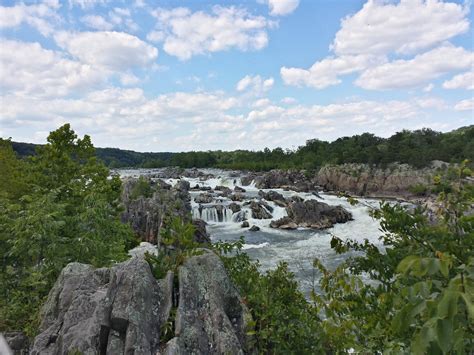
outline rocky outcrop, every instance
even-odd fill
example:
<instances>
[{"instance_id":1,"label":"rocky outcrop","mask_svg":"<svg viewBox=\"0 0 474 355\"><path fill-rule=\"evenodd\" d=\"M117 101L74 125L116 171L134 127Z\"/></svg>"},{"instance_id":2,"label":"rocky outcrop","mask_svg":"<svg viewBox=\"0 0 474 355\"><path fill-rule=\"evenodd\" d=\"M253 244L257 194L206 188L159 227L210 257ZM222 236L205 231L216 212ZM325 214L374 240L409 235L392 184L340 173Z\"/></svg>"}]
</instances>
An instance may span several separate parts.
<instances>
[{"instance_id":1,"label":"rocky outcrop","mask_svg":"<svg viewBox=\"0 0 474 355\"><path fill-rule=\"evenodd\" d=\"M189 259L179 269L178 275L169 272L164 279L156 280L142 254L110 268L95 269L90 265L71 263L64 268L51 291L41 313L40 333L34 340L30 354L67 354L71 353L94 354L156 354L161 352L171 354L242 354L247 348L246 335L250 314L230 280L219 257L204 249L203 254ZM167 343L160 335L169 324L176 324L171 330L174 338ZM175 320L172 310L175 306L176 312Z\"/></svg>"},{"instance_id":2,"label":"rocky outcrop","mask_svg":"<svg viewBox=\"0 0 474 355\"><path fill-rule=\"evenodd\" d=\"M179 304L176 315L175 328L175 337L167 343L164 354L243 354L247 348L247 330L249 321L251 317L248 310L241 300L239 294L229 279L222 263L216 255L207 251L205 254L191 258L185 262L179 271Z\"/></svg>"},{"instance_id":3,"label":"rocky outcrop","mask_svg":"<svg viewBox=\"0 0 474 355\"><path fill-rule=\"evenodd\" d=\"M231 194L229 197L232 201L236 201L240 202L244 200L245 199L245 195L244 195L240 193L233 193L235 194Z\"/></svg>"},{"instance_id":4,"label":"rocky outcrop","mask_svg":"<svg viewBox=\"0 0 474 355\"><path fill-rule=\"evenodd\" d=\"M159 181L148 180L153 193L151 197L142 196L134 197L133 192L138 180L131 178L123 181L123 186L122 201L125 208L122 214L122 222L130 224L132 228L141 240L155 244L159 243L160 230L165 226L166 221L170 220L175 217L179 217L186 222L191 222L190 214L191 210L189 190L189 182L182 180L178 181L174 187L162 186Z\"/></svg>"},{"instance_id":5,"label":"rocky outcrop","mask_svg":"<svg viewBox=\"0 0 474 355\"><path fill-rule=\"evenodd\" d=\"M287 201L282 194L279 193L275 191L271 190L267 192L261 190L258 192L259 196L268 201L272 201L277 205L281 207L286 207L287 205Z\"/></svg>"},{"instance_id":6,"label":"rocky outcrop","mask_svg":"<svg viewBox=\"0 0 474 355\"><path fill-rule=\"evenodd\" d=\"M133 353L150 354L158 351L160 339L160 328L168 318L171 304L172 275L161 281L155 280L148 264L143 257L136 257L110 268L95 269L89 265L74 263L69 264L64 268L50 293L42 311L42 319L39 335L35 338L31 354L65 354L75 351L85 354L107 353L120 354Z\"/></svg>"},{"instance_id":7,"label":"rocky outcrop","mask_svg":"<svg viewBox=\"0 0 474 355\"><path fill-rule=\"evenodd\" d=\"M207 233L206 228L207 223L204 221L200 219L193 219L192 223L195 229L194 238L194 239L197 243L204 244L210 244L211 242L210 235Z\"/></svg>"},{"instance_id":8,"label":"rocky outcrop","mask_svg":"<svg viewBox=\"0 0 474 355\"><path fill-rule=\"evenodd\" d=\"M289 230L293 230L298 228L298 226L290 217L286 216L274 221L271 221L270 226L272 228L276 228Z\"/></svg>"},{"instance_id":9,"label":"rocky outcrop","mask_svg":"<svg viewBox=\"0 0 474 355\"><path fill-rule=\"evenodd\" d=\"M241 193L245 193L247 191L243 188L238 186L235 186L234 189L235 192Z\"/></svg>"},{"instance_id":10,"label":"rocky outcrop","mask_svg":"<svg viewBox=\"0 0 474 355\"><path fill-rule=\"evenodd\" d=\"M361 196L371 196L404 197L411 195L410 188L416 185L430 185L435 172L434 169L429 168L417 170L405 164L392 164L391 167L384 169L374 168L364 164L345 164L337 166L327 166L320 169L315 178L315 182L326 190L331 190L342 191Z\"/></svg>"},{"instance_id":11,"label":"rocky outcrop","mask_svg":"<svg viewBox=\"0 0 474 355\"><path fill-rule=\"evenodd\" d=\"M272 218L272 216L263 203L257 201L253 201L250 203L250 207L252 214L252 218L257 219L268 219Z\"/></svg>"},{"instance_id":12,"label":"rocky outcrop","mask_svg":"<svg viewBox=\"0 0 474 355\"><path fill-rule=\"evenodd\" d=\"M231 202L233 203L229 204L228 208L232 211L232 213L240 212L241 210L241 206L238 204L234 202Z\"/></svg>"},{"instance_id":13,"label":"rocky outcrop","mask_svg":"<svg viewBox=\"0 0 474 355\"><path fill-rule=\"evenodd\" d=\"M222 196L229 196L232 192L232 190L228 187L219 185L214 188L215 191L220 191Z\"/></svg>"},{"instance_id":14,"label":"rocky outcrop","mask_svg":"<svg viewBox=\"0 0 474 355\"><path fill-rule=\"evenodd\" d=\"M0 335L0 354L24 355L29 354L29 338L22 332L6 332L1 334ZM2 344L3 341L2 336L4 336L5 344Z\"/></svg>"},{"instance_id":15,"label":"rocky outcrop","mask_svg":"<svg viewBox=\"0 0 474 355\"><path fill-rule=\"evenodd\" d=\"M261 228L255 225L251 225L253 226L249 228L249 231L254 232L261 230L259 229Z\"/></svg>"},{"instance_id":16,"label":"rocky outcrop","mask_svg":"<svg viewBox=\"0 0 474 355\"><path fill-rule=\"evenodd\" d=\"M194 201L197 203L210 203L213 201L213 197L211 194L207 193L202 193L200 194L194 198Z\"/></svg>"},{"instance_id":17,"label":"rocky outcrop","mask_svg":"<svg viewBox=\"0 0 474 355\"><path fill-rule=\"evenodd\" d=\"M298 227L303 227L315 229L323 229L332 227L336 223L344 223L352 219L351 213L346 210L341 206L333 206L314 200L308 200L304 201L298 201L290 203L286 209L289 216L271 222L270 226L274 228L287 229L294 229Z\"/></svg>"},{"instance_id":18,"label":"rocky outcrop","mask_svg":"<svg viewBox=\"0 0 474 355\"><path fill-rule=\"evenodd\" d=\"M433 162L432 166L424 169L417 169L405 164L392 164L386 168L374 167L367 164L347 164L327 166L322 167L317 173L289 170L274 170L264 173L251 173L241 178L242 185L248 185L251 181L255 182L256 187L263 189L281 188L298 192L313 192L321 188L327 191L340 191L361 196L384 197L412 197L411 187L418 185L429 185L437 170L447 166L447 163Z\"/></svg>"}]
</instances>

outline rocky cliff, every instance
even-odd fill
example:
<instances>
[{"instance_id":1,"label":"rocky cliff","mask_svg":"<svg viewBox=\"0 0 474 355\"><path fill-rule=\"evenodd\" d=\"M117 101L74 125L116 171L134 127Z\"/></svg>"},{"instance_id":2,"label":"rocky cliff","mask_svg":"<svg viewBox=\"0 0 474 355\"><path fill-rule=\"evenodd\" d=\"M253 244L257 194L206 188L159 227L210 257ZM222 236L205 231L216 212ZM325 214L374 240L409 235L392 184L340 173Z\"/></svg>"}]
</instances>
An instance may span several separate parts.
<instances>
[{"instance_id":1,"label":"rocky cliff","mask_svg":"<svg viewBox=\"0 0 474 355\"><path fill-rule=\"evenodd\" d=\"M147 195L142 195L136 191L138 179L134 178L127 178L123 183L122 201L124 206L124 211L122 215L122 222L130 224L141 240L155 244L159 244L160 232L172 218L178 217L185 222L191 222L191 211L189 189L189 182L181 179L173 188L162 180L154 178L149 178L145 181L151 187ZM205 223L199 220L192 221L196 229L196 238L199 242L210 241L209 236L206 232Z\"/></svg>"},{"instance_id":2,"label":"rocky cliff","mask_svg":"<svg viewBox=\"0 0 474 355\"><path fill-rule=\"evenodd\" d=\"M418 185L429 185L437 170L444 165L440 162L434 162L430 168L420 169L415 169L405 164L393 164L385 169L373 167L366 164L349 164L329 166L325 166L315 173L311 173L303 171L292 171L274 170L264 173L249 173L241 179L243 185L248 185L253 182L256 187L264 189L281 188L304 192L310 192L320 190L344 192L356 195L371 197L409 197L413 194L410 191L411 187Z\"/></svg>"},{"instance_id":3,"label":"rocky cliff","mask_svg":"<svg viewBox=\"0 0 474 355\"><path fill-rule=\"evenodd\" d=\"M179 269L178 276L169 271L165 279L155 280L150 268L142 253L138 252L129 260L109 268L95 269L89 265L71 263L64 268L51 291L43 308L40 334L35 338L30 354L69 354L74 353L91 354L241 354L246 350L247 342L246 335L250 314L230 280L219 257L207 250L203 250L203 254L189 258Z\"/></svg>"}]
</instances>

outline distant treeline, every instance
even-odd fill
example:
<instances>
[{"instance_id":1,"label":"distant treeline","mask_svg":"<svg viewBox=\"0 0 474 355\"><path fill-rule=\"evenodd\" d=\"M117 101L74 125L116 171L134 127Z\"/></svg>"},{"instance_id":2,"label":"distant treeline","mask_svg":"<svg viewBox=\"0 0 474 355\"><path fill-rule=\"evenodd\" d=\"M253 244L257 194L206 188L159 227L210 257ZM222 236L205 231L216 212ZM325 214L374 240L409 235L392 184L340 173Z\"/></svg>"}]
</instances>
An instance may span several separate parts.
<instances>
[{"instance_id":1,"label":"distant treeline","mask_svg":"<svg viewBox=\"0 0 474 355\"><path fill-rule=\"evenodd\" d=\"M326 164L365 163L384 167L393 162L406 163L418 168L425 167L433 160L439 160L447 162L459 162L465 159L474 160L474 124L446 133L438 132L427 128L413 131L404 130L395 134L388 138L381 138L369 133L340 138L332 142L323 141L318 139L309 140L302 146L295 150L285 150L281 148L270 149L266 148L261 151L238 150L229 152L225 151L196 151L177 153L143 153L113 148L96 148L96 155L111 168L132 167L155 168L169 166L179 166L185 168L195 167L202 168L212 167L248 170L268 170L276 168L287 169L293 168L300 169L316 169ZM35 146L31 144L13 142L13 148L20 156L33 155Z\"/></svg>"}]
</instances>

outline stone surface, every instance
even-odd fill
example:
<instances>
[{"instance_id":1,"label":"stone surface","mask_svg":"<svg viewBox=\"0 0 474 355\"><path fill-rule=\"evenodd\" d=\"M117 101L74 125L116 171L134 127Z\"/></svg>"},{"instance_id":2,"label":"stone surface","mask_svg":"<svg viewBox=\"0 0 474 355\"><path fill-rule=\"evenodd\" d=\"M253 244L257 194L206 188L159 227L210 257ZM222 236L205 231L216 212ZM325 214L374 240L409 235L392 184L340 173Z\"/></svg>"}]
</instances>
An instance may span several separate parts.
<instances>
[{"instance_id":1,"label":"stone surface","mask_svg":"<svg viewBox=\"0 0 474 355\"><path fill-rule=\"evenodd\" d=\"M259 229L261 228L255 225L251 225L253 226L249 228L249 231L253 232L261 230Z\"/></svg>"},{"instance_id":2,"label":"stone surface","mask_svg":"<svg viewBox=\"0 0 474 355\"><path fill-rule=\"evenodd\" d=\"M243 221L241 225L241 228L248 228L249 226L249 222L247 221Z\"/></svg>"},{"instance_id":3,"label":"stone surface","mask_svg":"<svg viewBox=\"0 0 474 355\"><path fill-rule=\"evenodd\" d=\"M234 213L241 211L241 206L238 204L234 202L230 204L229 204L228 208Z\"/></svg>"},{"instance_id":4,"label":"stone surface","mask_svg":"<svg viewBox=\"0 0 474 355\"><path fill-rule=\"evenodd\" d=\"M221 261L214 253L207 251L202 255L193 257L187 260L179 270L179 291L180 299L176 317L175 338L168 342L163 354L243 354L246 350L247 343L246 334L248 322L251 318L249 311L241 300L237 291L229 279L226 271Z\"/></svg>"},{"instance_id":5,"label":"stone surface","mask_svg":"<svg viewBox=\"0 0 474 355\"><path fill-rule=\"evenodd\" d=\"M195 232L194 237L195 235L195 241L199 243L206 244L206 243L210 244L211 242L210 236L207 232L206 227L207 223L204 221L200 219L194 219L192 222L195 228Z\"/></svg>"},{"instance_id":6,"label":"stone surface","mask_svg":"<svg viewBox=\"0 0 474 355\"><path fill-rule=\"evenodd\" d=\"M315 229L331 228L336 223L344 223L352 219L351 213L346 210L341 206L331 206L325 203L314 200L301 201L297 200L290 203L287 208L287 216L271 222L270 227L275 228L291 230L299 227L303 227Z\"/></svg>"},{"instance_id":7,"label":"stone surface","mask_svg":"<svg viewBox=\"0 0 474 355\"><path fill-rule=\"evenodd\" d=\"M257 219L269 219L273 217L261 202L253 201L250 204L250 206L252 214L252 218Z\"/></svg>"},{"instance_id":8,"label":"stone surface","mask_svg":"<svg viewBox=\"0 0 474 355\"><path fill-rule=\"evenodd\" d=\"M84 354L111 353L131 353L150 354L156 352L159 346L160 325L164 323L169 315L170 289L166 286L170 284L169 277L159 281L152 276L148 263L141 257L134 258L110 268L95 269L88 265L77 263L68 264L62 271L50 293L42 311L42 321L40 327L40 334L35 338L31 354L66 354L71 351L79 351Z\"/></svg>"},{"instance_id":9,"label":"stone surface","mask_svg":"<svg viewBox=\"0 0 474 355\"><path fill-rule=\"evenodd\" d=\"M213 201L213 197L211 194L207 193L202 193L198 195L194 198L194 200L195 202L200 204L203 203L210 203Z\"/></svg>"},{"instance_id":10,"label":"stone surface","mask_svg":"<svg viewBox=\"0 0 474 355\"><path fill-rule=\"evenodd\" d=\"M138 179L130 178L123 181L123 188L122 199L125 209L122 215L122 222L130 224L132 228L142 240L155 244L159 244L159 238L160 230L164 227L165 221L169 220L174 217L178 217L187 222L191 220L190 213L191 211L189 189L189 183L181 179L174 188L163 187L160 184L153 181L149 181L154 192L151 197L140 196L136 198L132 198L131 193Z\"/></svg>"},{"instance_id":11,"label":"stone surface","mask_svg":"<svg viewBox=\"0 0 474 355\"><path fill-rule=\"evenodd\" d=\"M29 354L29 340L27 336L22 332L6 332L2 334L6 343L5 345L4 343L5 349L2 349L1 340L0 341L0 354L8 355L9 354L17 355ZM6 344L11 349L6 350ZM6 351L11 351L10 354Z\"/></svg>"}]
</instances>

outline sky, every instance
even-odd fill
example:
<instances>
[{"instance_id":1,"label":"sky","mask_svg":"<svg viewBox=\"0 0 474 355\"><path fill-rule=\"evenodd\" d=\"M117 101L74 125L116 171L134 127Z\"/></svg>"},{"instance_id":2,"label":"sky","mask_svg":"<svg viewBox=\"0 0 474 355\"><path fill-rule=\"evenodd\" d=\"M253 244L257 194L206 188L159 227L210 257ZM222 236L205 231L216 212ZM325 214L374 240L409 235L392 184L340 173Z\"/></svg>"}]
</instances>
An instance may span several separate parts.
<instances>
[{"instance_id":1,"label":"sky","mask_svg":"<svg viewBox=\"0 0 474 355\"><path fill-rule=\"evenodd\" d=\"M385 138L402 129L430 128L440 131L447 131L474 123L474 62L472 1L410 0L391 1L383 0L253 0L239 1L133 0L113 1L103 0L27 1L23 2L0 0L0 137L26 142L45 143L49 132L68 122L79 135L89 134L96 147L115 147L140 151L167 151L257 149L280 147L294 149L313 138L331 141L340 137L369 132Z\"/></svg>"}]
</instances>

